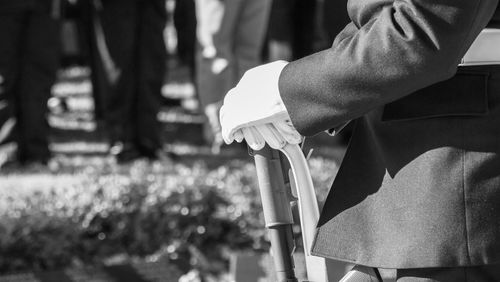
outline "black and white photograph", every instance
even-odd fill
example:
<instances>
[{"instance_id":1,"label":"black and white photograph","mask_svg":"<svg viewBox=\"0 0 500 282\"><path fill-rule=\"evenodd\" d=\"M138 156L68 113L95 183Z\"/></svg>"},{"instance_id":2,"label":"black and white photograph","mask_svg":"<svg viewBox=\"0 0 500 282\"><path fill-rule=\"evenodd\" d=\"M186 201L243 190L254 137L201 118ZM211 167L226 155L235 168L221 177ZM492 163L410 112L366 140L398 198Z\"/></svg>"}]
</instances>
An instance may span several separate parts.
<instances>
[{"instance_id":1,"label":"black and white photograph","mask_svg":"<svg viewBox=\"0 0 500 282\"><path fill-rule=\"evenodd\" d=\"M0 0L0 282L500 282L500 5L498 0Z\"/></svg>"}]
</instances>

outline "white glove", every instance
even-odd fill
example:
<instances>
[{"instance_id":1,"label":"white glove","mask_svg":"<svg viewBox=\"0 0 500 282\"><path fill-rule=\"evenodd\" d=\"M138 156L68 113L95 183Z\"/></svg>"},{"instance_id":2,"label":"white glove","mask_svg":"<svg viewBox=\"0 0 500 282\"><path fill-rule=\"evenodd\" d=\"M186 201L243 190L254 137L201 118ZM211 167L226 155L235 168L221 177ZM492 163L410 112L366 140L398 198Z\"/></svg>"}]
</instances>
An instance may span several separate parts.
<instances>
[{"instance_id":1,"label":"white glove","mask_svg":"<svg viewBox=\"0 0 500 282\"><path fill-rule=\"evenodd\" d=\"M229 144L235 140L240 143L244 138L252 149L259 150L264 146L266 142L272 147L276 149L280 148L287 143L296 144L300 143L302 139L291 123L289 115L280 96L278 85L279 75L288 62L283 61L278 61L271 63L256 67L246 72L236 87L229 91L226 96L220 112L220 118L222 129L222 135L225 142Z\"/></svg>"},{"instance_id":2,"label":"white glove","mask_svg":"<svg viewBox=\"0 0 500 282\"><path fill-rule=\"evenodd\" d=\"M242 128L235 133L235 140L240 143L244 138L248 145L255 150L261 150L266 143L273 149L281 149L287 144L299 144L302 140L302 136L290 125L288 121L277 122L264 124Z\"/></svg>"}]
</instances>

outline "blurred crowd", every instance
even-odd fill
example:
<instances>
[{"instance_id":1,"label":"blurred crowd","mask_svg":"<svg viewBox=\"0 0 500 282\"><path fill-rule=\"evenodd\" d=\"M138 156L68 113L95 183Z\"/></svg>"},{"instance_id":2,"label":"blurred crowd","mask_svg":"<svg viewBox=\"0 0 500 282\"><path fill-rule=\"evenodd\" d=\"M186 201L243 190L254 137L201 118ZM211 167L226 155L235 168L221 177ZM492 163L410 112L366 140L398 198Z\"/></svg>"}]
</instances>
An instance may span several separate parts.
<instances>
[{"instance_id":1,"label":"blurred crowd","mask_svg":"<svg viewBox=\"0 0 500 282\"><path fill-rule=\"evenodd\" d=\"M330 46L336 35L347 24L346 0L15 0L0 0L0 146L10 143L17 144L16 152L3 160L0 166L47 165L52 157L48 142L47 103L60 65L65 38L61 34L61 24L70 19L77 23L77 43L85 55L85 64L90 67L96 119L103 121L111 153L119 163L141 158L156 159L164 157L161 125L157 118L162 101L161 89L165 81L168 55L164 33L167 21L173 21L177 35L175 55L180 63L189 69L190 79L195 85L200 111L206 116L205 139L216 153L222 145L218 116L224 94L235 86L246 70L267 61L282 60L294 60Z\"/></svg>"}]
</instances>

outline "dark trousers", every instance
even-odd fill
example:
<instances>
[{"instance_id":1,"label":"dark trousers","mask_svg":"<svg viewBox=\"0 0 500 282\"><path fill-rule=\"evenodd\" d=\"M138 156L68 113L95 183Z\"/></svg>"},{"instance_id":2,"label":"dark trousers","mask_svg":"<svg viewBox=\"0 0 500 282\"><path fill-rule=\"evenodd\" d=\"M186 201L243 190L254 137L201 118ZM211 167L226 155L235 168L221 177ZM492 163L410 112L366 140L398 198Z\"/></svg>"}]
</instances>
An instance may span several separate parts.
<instances>
[{"instance_id":1,"label":"dark trousers","mask_svg":"<svg viewBox=\"0 0 500 282\"><path fill-rule=\"evenodd\" d=\"M470 282L491 282L500 281L500 265L496 264L497 265L491 265L471 267L451 268L435 268L413 269L401 269L397 270L397 281L400 282Z\"/></svg>"},{"instance_id":2,"label":"dark trousers","mask_svg":"<svg viewBox=\"0 0 500 282\"><path fill-rule=\"evenodd\" d=\"M104 121L105 103L104 98L107 97L106 93L109 92L110 84L106 76L106 72L102 63L102 59L99 53L96 35L95 21L99 19L99 13L96 9L92 0L87 1L79 1L74 16L77 20L77 27L79 39L79 44L83 51L86 63L90 66L91 70L92 94L94 101L94 114L95 118L100 125Z\"/></svg>"},{"instance_id":3,"label":"dark trousers","mask_svg":"<svg viewBox=\"0 0 500 282\"><path fill-rule=\"evenodd\" d=\"M175 26L177 33L177 54L181 63L187 65L190 69L191 78L194 79L195 63L196 35L196 23L195 0L177 0L173 17Z\"/></svg>"},{"instance_id":4,"label":"dark trousers","mask_svg":"<svg viewBox=\"0 0 500 282\"><path fill-rule=\"evenodd\" d=\"M58 21L51 16L51 1L1 0L0 5L0 144L13 141L17 143L20 161L45 160L50 157L48 142L49 127L46 120L47 108L47 101L50 96L50 90L55 80L55 76L59 62L59 28Z\"/></svg>"},{"instance_id":5,"label":"dark trousers","mask_svg":"<svg viewBox=\"0 0 500 282\"><path fill-rule=\"evenodd\" d=\"M314 45L316 30L315 22L316 14L316 1L306 0L274 0L272 4L271 12L269 20L268 35L268 40L272 40L289 44L291 46L293 59L298 59L311 54L314 52Z\"/></svg>"},{"instance_id":6,"label":"dark trousers","mask_svg":"<svg viewBox=\"0 0 500 282\"><path fill-rule=\"evenodd\" d=\"M157 116L160 109L162 99L161 90L166 69L166 50L163 37L163 31L166 21L166 12L163 0L102 0L103 8L98 14L106 40L106 44L110 55L120 74L117 81L102 80L107 75L94 76L93 83L101 92L97 98L100 103L103 118L109 129L111 141L121 141L133 144L148 150L155 150L162 146L160 126ZM96 75L107 71L102 66L101 54L97 52L97 48L92 48L94 55L100 62L93 64Z\"/></svg>"}]
</instances>

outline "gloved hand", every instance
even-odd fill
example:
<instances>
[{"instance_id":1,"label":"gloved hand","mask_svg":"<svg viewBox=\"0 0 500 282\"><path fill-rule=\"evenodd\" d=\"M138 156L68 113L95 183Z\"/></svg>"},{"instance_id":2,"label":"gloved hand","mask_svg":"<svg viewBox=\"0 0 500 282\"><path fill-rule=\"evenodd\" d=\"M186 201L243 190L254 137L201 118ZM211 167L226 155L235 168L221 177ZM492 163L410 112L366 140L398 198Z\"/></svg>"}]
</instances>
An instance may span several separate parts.
<instances>
[{"instance_id":1,"label":"gloved hand","mask_svg":"<svg viewBox=\"0 0 500 282\"><path fill-rule=\"evenodd\" d=\"M297 144L302 141L302 137L293 127L289 121L279 121L277 122L269 123L247 127L242 128L236 132L234 137L237 142L242 142L243 138L253 150L259 150L263 148L266 143L273 149L278 149L282 148L287 144Z\"/></svg>"},{"instance_id":2,"label":"gloved hand","mask_svg":"<svg viewBox=\"0 0 500 282\"><path fill-rule=\"evenodd\" d=\"M256 67L246 72L236 87L229 91L226 96L220 112L223 139L228 145L234 141L241 142L244 138L252 149L259 150L264 146L266 142L272 147L276 149L280 148L287 143L296 144L300 143L302 139L291 123L289 115L280 96L278 85L279 75L288 62L282 61L277 61L272 63L267 64Z\"/></svg>"}]
</instances>

